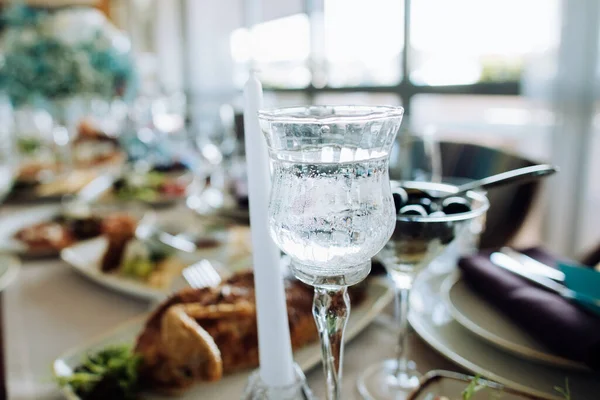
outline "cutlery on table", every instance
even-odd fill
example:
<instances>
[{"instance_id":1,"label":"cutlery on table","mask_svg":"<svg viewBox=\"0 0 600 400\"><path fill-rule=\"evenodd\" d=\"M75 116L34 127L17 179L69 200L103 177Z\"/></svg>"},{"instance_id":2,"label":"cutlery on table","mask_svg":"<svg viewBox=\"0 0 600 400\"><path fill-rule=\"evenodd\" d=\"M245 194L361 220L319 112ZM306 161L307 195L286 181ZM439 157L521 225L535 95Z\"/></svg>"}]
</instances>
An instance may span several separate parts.
<instances>
[{"instance_id":1,"label":"cutlery on table","mask_svg":"<svg viewBox=\"0 0 600 400\"><path fill-rule=\"evenodd\" d=\"M455 192L446 194L432 199L432 201L440 203L445 199L467 193L468 191L477 190L488 189L513 183L522 183L551 175L558 172L558 168L554 166L546 164L540 164L516 169L486 177L482 179L477 180L458 186Z\"/></svg>"},{"instance_id":2,"label":"cutlery on table","mask_svg":"<svg viewBox=\"0 0 600 400\"><path fill-rule=\"evenodd\" d=\"M564 272L543 263L523 253L517 251L508 247L502 247L500 252L520 263L526 270L536 275L544 276L555 281L562 282L566 281Z\"/></svg>"},{"instance_id":3,"label":"cutlery on table","mask_svg":"<svg viewBox=\"0 0 600 400\"><path fill-rule=\"evenodd\" d=\"M566 299L576 302L591 311L600 315L600 300L584 294L575 291L545 276L532 273L521 263L501 252L495 252L490 255L490 260L496 265L537 285L547 290L555 293Z\"/></svg>"},{"instance_id":4,"label":"cutlery on table","mask_svg":"<svg viewBox=\"0 0 600 400\"><path fill-rule=\"evenodd\" d=\"M182 273L185 280L191 287L196 289L200 288L217 286L221 283L222 279L220 275L210 261L204 259L185 268Z\"/></svg>"},{"instance_id":5,"label":"cutlery on table","mask_svg":"<svg viewBox=\"0 0 600 400\"><path fill-rule=\"evenodd\" d=\"M155 223L153 213L147 213L138 224L135 233L136 238L143 241L147 241L151 239L155 239L165 245L177 250L188 253L193 253L198 250L196 244L189 240L180 236L173 235L158 228Z\"/></svg>"}]
</instances>

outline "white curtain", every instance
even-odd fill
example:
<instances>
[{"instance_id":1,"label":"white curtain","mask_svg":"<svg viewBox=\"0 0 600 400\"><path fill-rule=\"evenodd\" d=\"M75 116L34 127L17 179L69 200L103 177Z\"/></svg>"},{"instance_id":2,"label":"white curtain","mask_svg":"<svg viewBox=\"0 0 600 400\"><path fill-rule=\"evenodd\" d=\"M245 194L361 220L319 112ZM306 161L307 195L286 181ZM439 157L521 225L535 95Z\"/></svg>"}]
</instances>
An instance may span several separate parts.
<instances>
[{"instance_id":1,"label":"white curtain","mask_svg":"<svg viewBox=\"0 0 600 400\"><path fill-rule=\"evenodd\" d=\"M558 253L570 256L578 255L588 247L600 243L600 214L599 210L600 172L598 164L593 162L592 153L598 154L598 140L594 140L593 120L595 112L595 103L598 98L598 72L600 4L597 0L582 0L572 1L564 0L562 10L562 25L560 43L556 57L555 69L551 67L531 79L528 89L535 89L534 94L547 98L551 102L555 121L551 136L551 153L552 161L561 168L561 172L550 180L544 199L547 205L544 233L547 245Z\"/></svg>"}]
</instances>

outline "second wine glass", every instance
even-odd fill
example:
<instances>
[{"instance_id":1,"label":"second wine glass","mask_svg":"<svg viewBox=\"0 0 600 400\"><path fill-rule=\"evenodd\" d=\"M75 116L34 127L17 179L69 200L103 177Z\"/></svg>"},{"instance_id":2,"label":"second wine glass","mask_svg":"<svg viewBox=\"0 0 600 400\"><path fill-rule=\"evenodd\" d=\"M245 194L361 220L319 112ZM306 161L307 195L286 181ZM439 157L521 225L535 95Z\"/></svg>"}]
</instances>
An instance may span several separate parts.
<instances>
[{"instance_id":1,"label":"second wine glass","mask_svg":"<svg viewBox=\"0 0 600 400\"><path fill-rule=\"evenodd\" d=\"M443 210L435 211L431 199L456 192L457 186L427 182L402 182L402 187L396 184L393 190L398 211L395 229L391 239L379 254L394 284L397 295L396 310L400 334L396 357L368 367L359 378L357 385L360 393L366 400L404 400L412 390L418 386L420 375L417 371L414 363L408 358L408 329L409 297L415 277L452 242L460 235L469 222L484 215L490 204L483 194L469 192L463 197L454 199L457 203L449 203ZM423 207L423 214L413 212ZM404 213L405 206L410 208ZM426 211L424 207L432 209Z\"/></svg>"}]
</instances>

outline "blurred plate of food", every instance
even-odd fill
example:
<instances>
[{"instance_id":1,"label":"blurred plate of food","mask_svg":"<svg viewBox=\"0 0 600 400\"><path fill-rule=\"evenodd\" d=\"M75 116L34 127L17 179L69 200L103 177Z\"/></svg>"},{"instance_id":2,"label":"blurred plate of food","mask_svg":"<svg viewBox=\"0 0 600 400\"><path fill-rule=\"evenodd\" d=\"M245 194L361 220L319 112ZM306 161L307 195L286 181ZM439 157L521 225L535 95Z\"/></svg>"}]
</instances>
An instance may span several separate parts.
<instances>
[{"instance_id":1,"label":"blurred plate of food","mask_svg":"<svg viewBox=\"0 0 600 400\"><path fill-rule=\"evenodd\" d=\"M57 205L47 205L29 209L27 213L17 213L0 217L0 251L13 253L27 257L38 257L57 256L60 250L81 240L100 235L102 231L103 222L110 217L114 217L129 213L122 210L118 212L115 208L95 206L85 213L78 212L72 208L69 213L67 208L63 208Z\"/></svg>"},{"instance_id":2,"label":"blurred plate of food","mask_svg":"<svg viewBox=\"0 0 600 400\"><path fill-rule=\"evenodd\" d=\"M125 169L119 176L115 178L112 188L103 199L109 201L140 201L152 206L157 207L172 205L187 198L189 188L194 179L193 174L188 170L186 166L178 162L156 165L151 166L145 165Z\"/></svg>"},{"instance_id":3,"label":"blurred plate of food","mask_svg":"<svg viewBox=\"0 0 600 400\"><path fill-rule=\"evenodd\" d=\"M158 399L167 394L180 399L197 399L240 398L250 373L258 364L257 330L252 271L236 273L217 287L198 289L183 289L158 306L153 313L130 322L60 356L53 364L54 373L67 399L109 398L115 400L129 398ZM321 351L312 313L313 289L291 277L286 287L291 337L295 360L305 372L321 363ZM393 299L393 291L385 281L377 278L369 278L364 282L349 289L353 307L346 330L345 341L349 341L370 324L373 320ZM94 368L99 365L109 368Z\"/></svg>"},{"instance_id":4,"label":"blurred plate of food","mask_svg":"<svg viewBox=\"0 0 600 400\"><path fill-rule=\"evenodd\" d=\"M184 268L203 259L208 259L218 267L227 264L227 271L234 271L250 264L249 244L244 245L248 240L245 233L234 230L197 234L192 230L185 228L185 222L176 223L172 221L159 226L163 231L193 242L198 249L192 253L178 251L155 239L141 239L136 236L136 225L129 221L113 219L106 224L101 236L74 244L61 250L61 258L83 275L103 286L132 296L154 301L162 299L178 288L186 286L181 274Z\"/></svg>"},{"instance_id":5,"label":"blurred plate of food","mask_svg":"<svg viewBox=\"0 0 600 400\"><path fill-rule=\"evenodd\" d=\"M10 203L35 202L60 201L64 195L71 195L76 193L97 177L101 171L89 170L76 170L44 181L36 179L30 180L25 180L17 178L12 191L5 201Z\"/></svg>"},{"instance_id":6,"label":"blurred plate of food","mask_svg":"<svg viewBox=\"0 0 600 400\"><path fill-rule=\"evenodd\" d=\"M6 216L0 219L0 250L13 253L30 258L58 256L61 250L81 241L100 236L104 233L106 226L112 224L114 220L127 220L134 224L141 216L141 211L138 206L116 207L104 205L76 205L69 206L47 205L29 209L26 213L22 212Z\"/></svg>"}]
</instances>

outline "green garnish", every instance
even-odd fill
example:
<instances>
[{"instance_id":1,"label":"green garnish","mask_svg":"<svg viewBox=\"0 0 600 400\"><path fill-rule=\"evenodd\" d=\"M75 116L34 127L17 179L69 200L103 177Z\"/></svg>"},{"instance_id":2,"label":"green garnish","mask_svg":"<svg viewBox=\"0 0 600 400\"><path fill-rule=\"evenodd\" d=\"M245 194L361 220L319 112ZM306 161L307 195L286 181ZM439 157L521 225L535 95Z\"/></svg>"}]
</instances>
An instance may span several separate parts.
<instances>
[{"instance_id":1,"label":"green garnish","mask_svg":"<svg viewBox=\"0 0 600 400\"><path fill-rule=\"evenodd\" d=\"M471 381L467 387L463 390L462 395L462 400L471 400L474 394L481 390L485 388L487 386L484 384L480 383L480 375L476 375Z\"/></svg>"},{"instance_id":2,"label":"green garnish","mask_svg":"<svg viewBox=\"0 0 600 400\"><path fill-rule=\"evenodd\" d=\"M101 399L130 400L136 399L140 389L138 371L142 360L141 356L132 352L129 346L111 346L89 356L74 371L72 375L58 378L58 383L62 386L69 386L83 400Z\"/></svg>"},{"instance_id":3,"label":"green garnish","mask_svg":"<svg viewBox=\"0 0 600 400\"><path fill-rule=\"evenodd\" d=\"M563 388L559 386L555 386L554 389L556 391L561 394L564 398L566 400L571 400L571 395L568 378L565 378L565 387Z\"/></svg>"},{"instance_id":4,"label":"green garnish","mask_svg":"<svg viewBox=\"0 0 600 400\"><path fill-rule=\"evenodd\" d=\"M151 260L143 257L134 257L124 262L121 271L124 275L129 276L135 278L147 279L154 269L155 265Z\"/></svg>"},{"instance_id":5,"label":"green garnish","mask_svg":"<svg viewBox=\"0 0 600 400\"><path fill-rule=\"evenodd\" d=\"M173 254L173 251L165 246L154 246L150 248L150 255L149 257L152 262L157 263L162 261L169 257Z\"/></svg>"},{"instance_id":6,"label":"green garnish","mask_svg":"<svg viewBox=\"0 0 600 400\"><path fill-rule=\"evenodd\" d=\"M32 138L20 138L17 142L17 146L20 152L27 155L31 154L35 152L40 148L42 144L41 143L38 139Z\"/></svg>"},{"instance_id":7,"label":"green garnish","mask_svg":"<svg viewBox=\"0 0 600 400\"><path fill-rule=\"evenodd\" d=\"M131 200L150 201L154 201L158 199L159 193L155 189L147 187L124 187L117 190L116 193L117 197L122 200Z\"/></svg>"},{"instance_id":8,"label":"green garnish","mask_svg":"<svg viewBox=\"0 0 600 400\"><path fill-rule=\"evenodd\" d=\"M158 188L163 184L166 182L167 178L165 174L161 172L149 172L146 176L146 182L148 187L154 188Z\"/></svg>"},{"instance_id":9,"label":"green garnish","mask_svg":"<svg viewBox=\"0 0 600 400\"><path fill-rule=\"evenodd\" d=\"M116 196L122 200L137 200L150 202L151 201L156 201L160 195L160 188L167 180L166 174L159 172L150 172L142 176L142 181L134 183L135 179L121 179L115 185Z\"/></svg>"}]
</instances>

